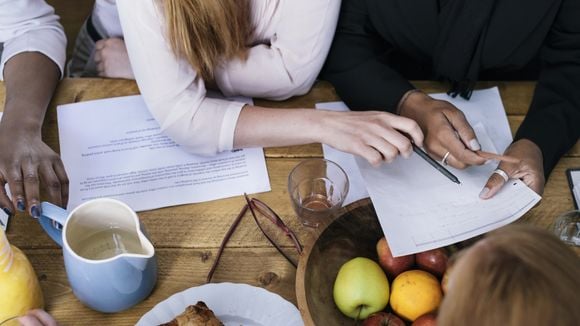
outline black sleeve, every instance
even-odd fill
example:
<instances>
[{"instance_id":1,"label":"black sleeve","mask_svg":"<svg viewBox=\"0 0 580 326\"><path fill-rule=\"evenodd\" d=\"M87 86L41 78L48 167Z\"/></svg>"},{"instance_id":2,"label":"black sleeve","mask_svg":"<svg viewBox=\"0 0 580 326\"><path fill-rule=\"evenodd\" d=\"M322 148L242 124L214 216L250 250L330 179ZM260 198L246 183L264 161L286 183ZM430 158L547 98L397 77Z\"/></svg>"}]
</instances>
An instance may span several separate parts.
<instances>
[{"instance_id":1,"label":"black sleeve","mask_svg":"<svg viewBox=\"0 0 580 326\"><path fill-rule=\"evenodd\" d=\"M542 68L535 91L532 103L527 115L516 135L515 140L524 138L530 140L539 146L543 154L545 176L547 177L562 156L578 141L580 134L580 1L574 0L564 0L541 50Z\"/></svg>"},{"instance_id":2,"label":"black sleeve","mask_svg":"<svg viewBox=\"0 0 580 326\"><path fill-rule=\"evenodd\" d=\"M386 54L391 46L373 30L365 1L359 0L343 0L341 12L334 40L324 68L321 73L321 78L332 83L341 99L353 110L383 110L394 112L399 101L406 92L414 88L410 83L387 65L386 61Z\"/></svg>"}]
</instances>

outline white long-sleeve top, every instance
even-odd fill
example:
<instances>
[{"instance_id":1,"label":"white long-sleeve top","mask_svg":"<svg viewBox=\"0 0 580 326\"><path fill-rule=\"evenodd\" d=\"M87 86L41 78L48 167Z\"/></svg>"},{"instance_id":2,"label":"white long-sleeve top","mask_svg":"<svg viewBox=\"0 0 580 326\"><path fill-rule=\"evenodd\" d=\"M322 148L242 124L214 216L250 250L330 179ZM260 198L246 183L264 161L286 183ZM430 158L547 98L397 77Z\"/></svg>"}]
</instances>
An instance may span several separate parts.
<instances>
[{"instance_id":1,"label":"white long-sleeve top","mask_svg":"<svg viewBox=\"0 0 580 326\"><path fill-rule=\"evenodd\" d=\"M43 0L0 0L0 43L2 43L3 49L0 61L0 80L3 80L5 63L11 58L20 53L25 52L39 52L45 55L57 64L61 72L62 76L66 55L66 37L62 27L59 22L59 17L54 13L54 9Z\"/></svg>"},{"instance_id":2,"label":"white long-sleeve top","mask_svg":"<svg viewBox=\"0 0 580 326\"><path fill-rule=\"evenodd\" d=\"M233 148L234 132L243 103L206 97L206 89L203 81L188 63L175 57L166 38L163 13L156 0L117 0L119 15L129 56L135 77L149 110L161 125L162 130L185 149L196 154L210 155ZM340 0L251 0L254 34L250 44L249 55L246 61L234 60L227 62L216 70L215 77L219 89L227 96L238 95L280 100L308 92L320 71L330 47L338 18Z\"/></svg>"}]
</instances>

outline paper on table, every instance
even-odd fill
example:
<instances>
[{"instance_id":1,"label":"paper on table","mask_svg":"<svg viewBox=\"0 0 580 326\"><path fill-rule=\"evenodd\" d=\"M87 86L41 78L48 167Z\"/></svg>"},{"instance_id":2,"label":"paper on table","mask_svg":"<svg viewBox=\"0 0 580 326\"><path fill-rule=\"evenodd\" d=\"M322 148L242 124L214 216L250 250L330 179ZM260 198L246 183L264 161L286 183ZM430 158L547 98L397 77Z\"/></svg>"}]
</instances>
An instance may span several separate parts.
<instances>
[{"instance_id":1,"label":"paper on table","mask_svg":"<svg viewBox=\"0 0 580 326\"><path fill-rule=\"evenodd\" d=\"M371 197L381 225L394 255L399 256L423 251L447 245L473 237L510 223L520 217L540 200L539 196L518 180L512 180L494 198L484 201L477 196L497 164L493 163L461 171L448 167L461 181L461 186L451 182L415 154L408 159L398 158L391 164L386 164L379 168L374 168L361 158L355 158ZM512 140L509 126L498 91L494 89L473 92L471 101L450 98L443 94L432 94L437 98L445 98L463 111L475 130L482 147L486 150L503 152ZM336 109L345 104L326 103L317 105L317 108ZM349 171L349 176L355 174Z\"/></svg>"},{"instance_id":2,"label":"paper on table","mask_svg":"<svg viewBox=\"0 0 580 326\"><path fill-rule=\"evenodd\" d=\"M176 205L201 202L250 193L269 191L270 186L262 148L255 148L231 151L211 157L198 156L187 153L161 132L159 125L149 112L141 96L130 96L58 106L58 119L61 156L70 180L70 194L68 208L73 208L87 200L100 197L116 198L125 202L137 211Z\"/></svg>"},{"instance_id":3,"label":"paper on table","mask_svg":"<svg viewBox=\"0 0 580 326\"><path fill-rule=\"evenodd\" d=\"M571 183L570 187L571 187L574 198L574 201L576 205L576 209L580 209L580 170L571 170L570 173L571 179Z\"/></svg>"}]
</instances>

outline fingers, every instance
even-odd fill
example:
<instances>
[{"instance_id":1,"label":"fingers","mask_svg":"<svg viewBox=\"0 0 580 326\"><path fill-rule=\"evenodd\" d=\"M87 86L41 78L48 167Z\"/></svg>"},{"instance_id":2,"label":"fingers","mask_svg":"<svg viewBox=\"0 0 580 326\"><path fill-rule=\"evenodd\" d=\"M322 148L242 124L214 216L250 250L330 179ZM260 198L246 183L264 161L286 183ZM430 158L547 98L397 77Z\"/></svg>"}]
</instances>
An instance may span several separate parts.
<instances>
[{"instance_id":1,"label":"fingers","mask_svg":"<svg viewBox=\"0 0 580 326\"><path fill-rule=\"evenodd\" d=\"M8 183L12 197L12 202L9 198L4 187L6 183L5 179L0 173L0 208L4 210L9 216L15 214L15 208L22 212L28 208L28 212L32 217L37 218L41 216L40 201L40 180L45 186L49 201L66 209L68 201L69 189L69 181L61 161L54 163L44 161L38 169L35 165L29 164L22 167L22 172L15 169L11 172L8 179Z\"/></svg>"},{"instance_id":2,"label":"fingers","mask_svg":"<svg viewBox=\"0 0 580 326\"><path fill-rule=\"evenodd\" d=\"M29 214L36 219L40 217L39 193L40 183L40 179L38 173L39 168L36 164L28 163L24 163L22 166L22 171L24 188L24 192Z\"/></svg>"},{"instance_id":3,"label":"fingers","mask_svg":"<svg viewBox=\"0 0 580 326\"><path fill-rule=\"evenodd\" d=\"M106 45L105 40L100 40L95 43L95 48L94 59L96 66L97 71L100 77L104 72L105 68L104 65L102 52Z\"/></svg>"},{"instance_id":4,"label":"fingers","mask_svg":"<svg viewBox=\"0 0 580 326\"><path fill-rule=\"evenodd\" d=\"M492 173L486 184L478 196L482 199L488 199L494 196L503 186L506 182L503 177L496 173Z\"/></svg>"},{"instance_id":5,"label":"fingers","mask_svg":"<svg viewBox=\"0 0 580 326\"><path fill-rule=\"evenodd\" d=\"M461 111L448 102L444 101L436 101L436 105L423 127L427 129L428 136L426 140L426 149L435 156L441 159L448 151L450 154L445 162L451 166L460 169L462 169L470 165L479 165L484 164L486 160L478 155L473 150L482 149L476 138L475 133Z\"/></svg>"},{"instance_id":6,"label":"fingers","mask_svg":"<svg viewBox=\"0 0 580 326\"><path fill-rule=\"evenodd\" d=\"M466 148L463 142L459 139L457 137L454 129L450 128L446 128L441 131L439 139L441 144L452 154L448 161L451 166L458 168L464 168L468 165L479 165L484 164L486 160L478 155L474 152Z\"/></svg>"},{"instance_id":7,"label":"fingers","mask_svg":"<svg viewBox=\"0 0 580 326\"><path fill-rule=\"evenodd\" d=\"M518 165L509 163L502 163L496 168L502 171L508 176L508 180L505 180L501 173L493 173L490 177L482 190L478 196L482 199L488 199L494 196L504 185L510 178L514 178Z\"/></svg>"},{"instance_id":8,"label":"fingers","mask_svg":"<svg viewBox=\"0 0 580 326\"><path fill-rule=\"evenodd\" d=\"M22 174L20 169L13 166L7 173L7 180L12 197L13 206L18 210L22 212L26 210L26 205L24 193L24 186Z\"/></svg>"},{"instance_id":9,"label":"fingers","mask_svg":"<svg viewBox=\"0 0 580 326\"><path fill-rule=\"evenodd\" d=\"M46 192L50 202L54 204L62 207L63 204L61 184L60 180L54 170L51 162L44 162L40 165L39 170L43 184L45 185Z\"/></svg>"},{"instance_id":10,"label":"fingers","mask_svg":"<svg viewBox=\"0 0 580 326\"><path fill-rule=\"evenodd\" d=\"M57 177L60 183L61 195L61 200L62 206L60 207L66 208L68 203L69 193L69 180L67 175L63 164L60 159L55 161L52 166Z\"/></svg>"},{"instance_id":11,"label":"fingers","mask_svg":"<svg viewBox=\"0 0 580 326\"><path fill-rule=\"evenodd\" d=\"M417 146L422 147L424 139L424 135L419 125L414 120L399 116L394 116L391 125L392 127L409 135L413 141Z\"/></svg>"},{"instance_id":12,"label":"fingers","mask_svg":"<svg viewBox=\"0 0 580 326\"><path fill-rule=\"evenodd\" d=\"M428 153L434 158L436 159L444 165L449 165L455 168L460 169L465 169L468 165L461 160L457 159L453 152L449 149L450 145L449 143L445 145L447 148L443 146L441 142L428 142L427 147ZM445 155L449 152L444 162L442 161ZM457 138L456 140L458 143L459 141Z\"/></svg>"},{"instance_id":13,"label":"fingers","mask_svg":"<svg viewBox=\"0 0 580 326\"><path fill-rule=\"evenodd\" d=\"M413 150L411 141L405 136L395 129L389 128L380 127L375 132L378 137L373 137L379 142L388 144L389 150L380 150L380 148L384 148L384 146L375 147L375 142L368 142L372 146L378 149L384 156L386 161L389 162L393 161L400 153L403 157L407 158L411 156Z\"/></svg>"},{"instance_id":14,"label":"fingers","mask_svg":"<svg viewBox=\"0 0 580 326\"><path fill-rule=\"evenodd\" d=\"M443 111L449 122L457 133L464 144L472 151L476 151L481 150L481 146L477 139L474 131L466 119L464 114L460 110L456 109L452 110Z\"/></svg>"},{"instance_id":15,"label":"fingers","mask_svg":"<svg viewBox=\"0 0 580 326\"><path fill-rule=\"evenodd\" d=\"M374 167L378 167L382 164L383 160L383 157L379 151L374 148L370 146L366 146L361 144L362 145L358 147L357 151L353 152L353 153L362 157L366 160Z\"/></svg>"},{"instance_id":16,"label":"fingers","mask_svg":"<svg viewBox=\"0 0 580 326\"><path fill-rule=\"evenodd\" d=\"M361 139L363 146L359 146L360 155L364 157L372 165L376 167L384 162L389 163L395 160L399 154L406 158L411 156L413 149L412 144L410 139L400 132L401 131L411 135L420 145L423 140L423 135L418 125L412 120L390 114L386 114L382 113L378 124L370 124L366 126L366 131Z\"/></svg>"},{"instance_id":17,"label":"fingers","mask_svg":"<svg viewBox=\"0 0 580 326\"><path fill-rule=\"evenodd\" d=\"M7 194L6 191L5 187L7 183L3 175L1 173L0 176L0 207L6 214L10 216L14 215L15 209L15 208Z\"/></svg>"},{"instance_id":18,"label":"fingers","mask_svg":"<svg viewBox=\"0 0 580 326\"><path fill-rule=\"evenodd\" d=\"M30 311L24 316L18 319L21 325L32 326L56 326L58 325L56 321L53 317L43 310L39 309L35 309Z\"/></svg>"},{"instance_id":19,"label":"fingers","mask_svg":"<svg viewBox=\"0 0 580 326\"><path fill-rule=\"evenodd\" d=\"M43 326L43 324L35 317L31 315L28 314L24 316L18 318L18 322L19 322L21 326Z\"/></svg>"}]
</instances>

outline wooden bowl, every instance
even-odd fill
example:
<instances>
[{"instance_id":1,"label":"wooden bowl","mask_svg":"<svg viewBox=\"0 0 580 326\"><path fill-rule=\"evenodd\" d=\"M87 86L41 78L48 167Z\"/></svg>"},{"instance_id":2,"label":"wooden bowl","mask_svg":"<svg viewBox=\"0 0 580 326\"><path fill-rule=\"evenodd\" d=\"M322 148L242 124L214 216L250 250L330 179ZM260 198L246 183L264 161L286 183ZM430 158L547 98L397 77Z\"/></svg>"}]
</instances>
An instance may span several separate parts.
<instances>
[{"instance_id":1,"label":"wooden bowl","mask_svg":"<svg viewBox=\"0 0 580 326\"><path fill-rule=\"evenodd\" d=\"M383 234L374 209L369 199L363 199L347 206L340 215L320 231L320 235L305 245L305 250L299 260L296 279L297 302L305 325L353 325L353 320L343 315L336 306L333 299L333 285L339 269L346 261L359 256L367 257L377 261L376 244Z\"/></svg>"}]
</instances>

